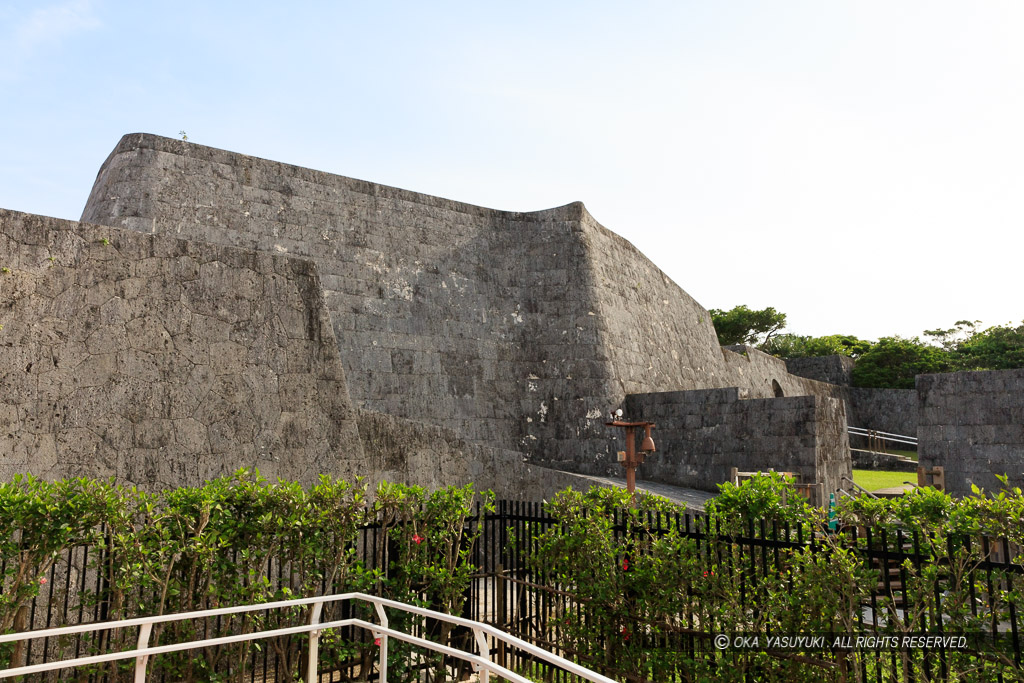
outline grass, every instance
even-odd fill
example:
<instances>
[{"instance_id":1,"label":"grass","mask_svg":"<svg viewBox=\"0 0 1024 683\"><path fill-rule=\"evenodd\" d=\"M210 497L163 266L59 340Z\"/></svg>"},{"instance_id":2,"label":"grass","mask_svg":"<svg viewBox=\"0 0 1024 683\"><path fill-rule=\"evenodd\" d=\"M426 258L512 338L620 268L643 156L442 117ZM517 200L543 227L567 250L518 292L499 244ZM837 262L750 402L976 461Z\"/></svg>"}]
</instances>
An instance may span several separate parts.
<instances>
[{"instance_id":1,"label":"grass","mask_svg":"<svg viewBox=\"0 0 1024 683\"><path fill-rule=\"evenodd\" d=\"M893 454L898 455L902 455L910 458L915 461L919 460L918 459L918 454L916 450L887 449L887 452Z\"/></svg>"},{"instance_id":2,"label":"grass","mask_svg":"<svg viewBox=\"0 0 1024 683\"><path fill-rule=\"evenodd\" d=\"M881 489L899 486L908 481L913 483L916 478L916 474L912 472L906 472L853 469L853 478L856 483L869 491L876 491Z\"/></svg>"}]
</instances>

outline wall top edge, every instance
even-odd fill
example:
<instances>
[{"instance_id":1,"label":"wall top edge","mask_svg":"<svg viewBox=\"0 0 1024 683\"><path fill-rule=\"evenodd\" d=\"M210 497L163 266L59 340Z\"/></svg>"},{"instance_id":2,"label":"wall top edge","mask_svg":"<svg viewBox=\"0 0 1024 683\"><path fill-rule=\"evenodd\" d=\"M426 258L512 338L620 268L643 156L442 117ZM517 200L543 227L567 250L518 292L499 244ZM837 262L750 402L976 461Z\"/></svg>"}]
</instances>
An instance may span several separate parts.
<instances>
[{"instance_id":1,"label":"wall top edge","mask_svg":"<svg viewBox=\"0 0 1024 683\"><path fill-rule=\"evenodd\" d=\"M287 178L295 178L331 186L342 186L347 189L365 194L431 205L473 215L485 215L513 220L554 221L578 221L590 215L582 202L578 201L547 209L523 212L494 209L332 173L199 144L192 142L146 133L131 133L123 136L100 169L98 176L120 155L141 150L149 150L203 160L215 163L262 168Z\"/></svg>"}]
</instances>

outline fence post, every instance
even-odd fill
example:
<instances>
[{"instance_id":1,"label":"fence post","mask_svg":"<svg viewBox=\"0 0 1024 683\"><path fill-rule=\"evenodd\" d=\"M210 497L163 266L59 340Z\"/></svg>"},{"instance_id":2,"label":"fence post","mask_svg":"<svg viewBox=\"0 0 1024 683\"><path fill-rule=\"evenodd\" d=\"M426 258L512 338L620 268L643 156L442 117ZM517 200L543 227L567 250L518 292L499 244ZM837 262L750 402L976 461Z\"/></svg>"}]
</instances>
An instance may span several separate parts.
<instances>
[{"instance_id":1,"label":"fence post","mask_svg":"<svg viewBox=\"0 0 1024 683\"><path fill-rule=\"evenodd\" d=\"M509 632L506 613L506 589L505 572L503 563L499 563L496 568L497 572L496 593L496 616L497 626L505 632ZM502 667L507 667L506 648L504 641L499 640L497 644L498 648L498 661Z\"/></svg>"},{"instance_id":2,"label":"fence post","mask_svg":"<svg viewBox=\"0 0 1024 683\"><path fill-rule=\"evenodd\" d=\"M382 632L379 636L380 643L379 650L379 679L380 683L386 683L388 671L388 635ZM381 602L374 601L375 608L382 627L388 628L389 622Z\"/></svg>"},{"instance_id":3,"label":"fence post","mask_svg":"<svg viewBox=\"0 0 1024 683\"><path fill-rule=\"evenodd\" d=\"M134 683L144 683L146 677L149 654L136 657ZM153 623L146 623L141 626L137 642L137 650L148 649Z\"/></svg>"},{"instance_id":4,"label":"fence post","mask_svg":"<svg viewBox=\"0 0 1024 683\"><path fill-rule=\"evenodd\" d=\"M307 670L306 683L313 683L318 680L318 656L319 630L310 630L309 649ZM313 625L320 623L320 618L323 606L323 602L316 602L312 606L309 623Z\"/></svg>"},{"instance_id":5,"label":"fence post","mask_svg":"<svg viewBox=\"0 0 1024 683\"><path fill-rule=\"evenodd\" d=\"M490 648L485 635L480 628L474 628L474 634L480 656L489 662L491 661L490 652ZM480 683L489 683L490 668L485 665L480 670Z\"/></svg>"}]
</instances>

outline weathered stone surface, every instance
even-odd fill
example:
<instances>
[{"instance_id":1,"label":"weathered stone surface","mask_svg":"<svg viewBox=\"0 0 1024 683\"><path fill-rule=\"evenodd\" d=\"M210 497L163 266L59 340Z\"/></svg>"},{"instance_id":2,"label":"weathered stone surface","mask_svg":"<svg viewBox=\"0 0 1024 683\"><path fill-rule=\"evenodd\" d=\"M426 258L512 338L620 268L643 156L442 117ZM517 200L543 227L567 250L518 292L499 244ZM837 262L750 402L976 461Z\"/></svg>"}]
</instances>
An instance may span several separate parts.
<instances>
[{"instance_id":1,"label":"weathered stone surface","mask_svg":"<svg viewBox=\"0 0 1024 683\"><path fill-rule=\"evenodd\" d=\"M789 373L803 377L842 386L852 386L852 372L854 365L854 360L848 356L836 355L787 359L784 363Z\"/></svg>"},{"instance_id":2,"label":"weathered stone surface","mask_svg":"<svg viewBox=\"0 0 1024 683\"><path fill-rule=\"evenodd\" d=\"M852 386L851 381L854 362L851 358L839 355L791 359L785 361L786 367L791 374L836 385L837 389L832 395L840 397L845 401L847 416L850 426L910 436L915 436L918 424L918 399L916 390L861 388Z\"/></svg>"},{"instance_id":3,"label":"weathered stone surface","mask_svg":"<svg viewBox=\"0 0 1024 683\"><path fill-rule=\"evenodd\" d=\"M832 393L833 387L787 374L784 363L753 350L721 351L708 313L624 239L601 227L579 203L532 213L503 212L160 137L136 134L125 136L102 167L83 215L83 220L249 249L254 253L289 253L317 262L354 404L364 409L447 427L471 442L499 450L522 450L535 462L584 473L603 474L616 471L614 450L602 421L609 411L622 405L627 393L740 386L753 398ZM250 300L242 287L234 298L201 313L211 319L234 325ZM278 317L285 329L302 329L294 313ZM187 296L201 297L202 278L184 289Z\"/></svg>"},{"instance_id":4,"label":"weathered stone surface","mask_svg":"<svg viewBox=\"0 0 1024 683\"><path fill-rule=\"evenodd\" d=\"M840 477L851 473L843 403L836 398L810 396L770 399L745 399L748 391L733 388L693 391L633 394L626 398L627 414L631 420L656 422L654 435L658 450L637 471L638 479L658 481L681 486L714 490L717 484L728 480L730 469L735 467L742 471L774 470L800 473L802 483L822 482L826 495L840 488ZM626 450L622 442L617 448Z\"/></svg>"},{"instance_id":5,"label":"weathered stone surface","mask_svg":"<svg viewBox=\"0 0 1024 683\"><path fill-rule=\"evenodd\" d=\"M760 398L814 395L825 397L842 397L842 388L829 383L788 373L787 362L747 345L722 346L722 353L730 372L730 382L720 386L735 386L747 389L749 398Z\"/></svg>"},{"instance_id":6,"label":"weathered stone surface","mask_svg":"<svg viewBox=\"0 0 1024 683\"><path fill-rule=\"evenodd\" d=\"M916 436L918 425L918 391L911 389L882 389L850 387L842 390L848 401L851 426L911 436Z\"/></svg>"},{"instance_id":7,"label":"weathered stone surface","mask_svg":"<svg viewBox=\"0 0 1024 683\"><path fill-rule=\"evenodd\" d=\"M970 495L972 483L991 492L1001 490L1001 485L995 475L1007 475L1010 486L1024 486L1024 369L1012 370L919 375L916 384L919 401L919 462L925 469L943 465L947 491L954 495Z\"/></svg>"},{"instance_id":8,"label":"weathered stone surface","mask_svg":"<svg viewBox=\"0 0 1024 683\"><path fill-rule=\"evenodd\" d=\"M499 498L534 501L541 497L550 499L556 492L569 488L585 490L602 483L581 476L540 467L526 462L522 453L496 449L468 442L449 429L369 411L358 411L359 432L367 458L364 474L371 487L381 481L397 481L413 483L432 489L454 484L461 485L472 483L477 491L492 489Z\"/></svg>"},{"instance_id":9,"label":"weathered stone surface","mask_svg":"<svg viewBox=\"0 0 1024 683\"><path fill-rule=\"evenodd\" d=\"M0 321L16 331L0 349L0 372L8 393L0 408L0 477L28 469L42 475L107 474L151 487L195 483L245 464L308 483L318 473L399 480L430 486L471 481L510 497L535 498L566 486L588 487L590 480L542 469L538 463L595 475L618 474L613 436L603 425L606 414L644 391L651 408L677 403L658 420L661 431L679 442L680 464L694 453L730 459L776 454L765 467L796 470L829 486L850 467L841 397L850 403L847 389L789 374L784 363L749 347L719 348L708 313L626 241L601 227L579 203L532 213L501 212L154 136L127 135L101 168L83 218L129 231L4 212L0 254L11 273L0 289L9 306L0 312ZM708 487L722 478L713 467L683 472L647 470L668 483Z\"/></svg>"},{"instance_id":10,"label":"weathered stone surface","mask_svg":"<svg viewBox=\"0 0 1024 683\"><path fill-rule=\"evenodd\" d=\"M361 469L363 457L356 421L318 279L311 263L288 257L248 253L229 248L0 210L0 385L0 480L26 470L48 478L67 476L111 476L149 488L195 484L243 466L259 468L265 475L311 482L321 473L350 476Z\"/></svg>"}]
</instances>

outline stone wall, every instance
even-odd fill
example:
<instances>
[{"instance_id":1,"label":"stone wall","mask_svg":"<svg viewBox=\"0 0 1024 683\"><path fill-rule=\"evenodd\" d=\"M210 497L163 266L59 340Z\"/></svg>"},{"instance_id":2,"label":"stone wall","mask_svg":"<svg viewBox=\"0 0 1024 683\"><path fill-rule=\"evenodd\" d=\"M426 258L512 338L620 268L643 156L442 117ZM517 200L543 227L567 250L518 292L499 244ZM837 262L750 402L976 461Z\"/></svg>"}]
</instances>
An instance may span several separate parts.
<instances>
[{"instance_id":1,"label":"stone wall","mask_svg":"<svg viewBox=\"0 0 1024 683\"><path fill-rule=\"evenodd\" d=\"M850 386L852 382L852 372L854 365L854 360L848 356L838 355L786 359L785 364L789 373L803 377L842 386Z\"/></svg>"},{"instance_id":2,"label":"stone wall","mask_svg":"<svg viewBox=\"0 0 1024 683\"><path fill-rule=\"evenodd\" d=\"M850 426L911 436L915 436L918 424L918 399L916 390L861 388L852 386L852 371L855 363L851 358L839 355L791 359L785 361L788 371L793 375L837 385L838 389L833 395L841 397L846 403L846 411ZM912 446L892 444L897 448L912 448Z\"/></svg>"},{"instance_id":3,"label":"stone wall","mask_svg":"<svg viewBox=\"0 0 1024 683\"><path fill-rule=\"evenodd\" d=\"M311 483L319 473L348 476L360 468L363 455L333 332L313 265L307 261L0 210L0 386L0 480L26 470L49 479L70 476L117 477L119 482L153 488L200 483L243 466L259 468L263 474Z\"/></svg>"},{"instance_id":4,"label":"stone wall","mask_svg":"<svg viewBox=\"0 0 1024 683\"><path fill-rule=\"evenodd\" d=\"M448 427L469 441L501 450L522 450L536 462L597 475L617 471L603 418L630 393L747 385L756 396L772 396L771 378L757 375L765 368L747 368L742 381L720 351L708 313L624 239L601 227L579 203L532 213L502 212L160 137L140 134L125 136L101 168L82 219L141 231L309 258L318 263L353 402L363 409ZM810 381L787 379L784 367L769 369L792 395Z\"/></svg>"},{"instance_id":5,"label":"stone wall","mask_svg":"<svg viewBox=\"0 0 1024 683\"><path fill-rule=\"evenodd\" d=\"M823 397L839 397L843 394L841 388L834 385L788 373L786 362L749 345L733 345L722 348L722 354L729 371L729 378L732 383L723 386L736 386L747 389L749 398L764 398L815 395Z\"/></svg>"},{"instance_id":6,"label":"stone wall","mask_svg":"<svg viewBox=\"0 0 1024 683\"><path fill-rule=\"evenodd\" d=\"M881 389L850 387L846 389L850 407L850 424L853 426L911 436L916 436L918 427L918 391L910 389ZM913 448L909 446L892 445L897 448Z\"/></svg>"},{"instance_id":7,"label":"stone wall","mask_svg":"<svg viewBox=\"0 0 1024 683\"><path fill-rule=\"evenodd\" d=\"M707 490L715 490L716 484L727 481L732 466L744 471L773 469L798 473L804 483L823 482L825 495L839 489L841 476L851 474L843 404L839 399L808 396L773 399L746 399L747 390L729 388L694 391L632 394L626 400L629 420L656 422L657 426L653 433L658 450L638 469L638 479L651 480ZM620 438L619 450L626 449Z\"/></svg>"},{"instance_id":8,"label":"stone wall","mask_svg":"<svg viewBox=\"0 0 1024 683\"><path fill-rule=\"evenodd\" d=\"M1014 370L918 375L916 384L919 400L919 462L924 468L944 467L946 490L953 495L970 495L972 483L990 492L1001 490L996 474L1007 474L1011 486L1024 486L1024 369Z\"/></svg>"},{"instance_id":9,"label":"stone wall","mask_svg":"<svg viewBox=\"0 0 1024 683\"><path fill-rule=\"evenodd\" d=\"M577 475L541 467L525 462L522 453L495 449L466 441L449 429L369 411L359 411L359 432L367 458L364 474L372 487L382 480L414 483L430 490L448 485L472 483L476 491L493 490L498 498L535 501L542 498L550 500L557 492L569 488L585 491L596 485L594 481Z\"/></svg>"}]
</instances>

